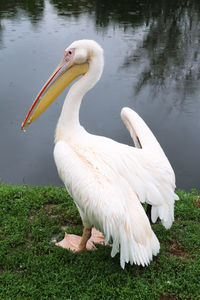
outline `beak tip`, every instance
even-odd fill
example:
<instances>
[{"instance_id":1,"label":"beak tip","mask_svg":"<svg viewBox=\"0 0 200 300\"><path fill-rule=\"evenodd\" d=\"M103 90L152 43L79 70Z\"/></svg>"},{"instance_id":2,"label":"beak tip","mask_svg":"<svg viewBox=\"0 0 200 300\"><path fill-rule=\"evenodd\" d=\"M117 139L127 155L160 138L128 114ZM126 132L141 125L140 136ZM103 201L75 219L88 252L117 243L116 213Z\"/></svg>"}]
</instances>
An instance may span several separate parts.
<instances>
[{"instance_id":1,"label":"beak tip","mask_svg":"<svg viewBox=\"0 0 200 300\"><path fill-rule=\"evenodd\" d=\"M32 123L32 117L29 116L28 118L27 116L21 125L21 130L25 132L27 127Z\"/></svg>"},{"instance_id":2,"label":"beak tip","mask_svg":"<svg viewBox=\"0 0 200 300\"><path fill-rule=\"evenodd\" d=\"M25 123L24 125L24 121L21 126L21 129L24 133L26 131L24 127Z\"/></svg>"}]
</instances>

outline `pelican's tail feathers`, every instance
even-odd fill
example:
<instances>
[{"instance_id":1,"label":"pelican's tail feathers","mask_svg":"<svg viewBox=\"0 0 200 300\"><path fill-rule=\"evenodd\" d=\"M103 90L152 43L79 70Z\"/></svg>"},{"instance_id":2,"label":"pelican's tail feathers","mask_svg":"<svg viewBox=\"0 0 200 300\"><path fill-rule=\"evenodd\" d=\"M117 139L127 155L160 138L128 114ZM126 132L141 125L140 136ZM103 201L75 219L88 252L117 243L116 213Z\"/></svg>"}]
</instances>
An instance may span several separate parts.
<instances>
[{"instance_id":1,"label":"pelican's tail feathers","mask_svg":"<svg viewBox=\"0 0 200 300\"><path fill-rule=\"evenodd\" d=\"M154 233L152 231L152 236L150 240L144 245L138 243L134 240L126 241L126 243L121 244L120 251L120 263L122 268L124 268L126 263L130 262L132 264L142 265L143 267L149 265L153 258L153 255L157 255L159 251L160 247L159 241L158 240Z\"/></svg>"},{"instance_id":2,"label":"pelican's tail feathers","mask_svg":"<svg viewBox=\"0 0 200 300\"><path fill-rule=\"evenodd\" d=\"M179 197L174 193L170 197L170 193L168 193L167 198L162 204L158 205L152 205L151 214L151 219L154 224L156 222L158 218L160 218L162 225L167 229L169 229L171 227L174 220L174 202L175 200L179 200Z\"/></svg>"},{"instance_id":3,"label":"pelican's tail feathers","mask_svg":"<svg viewBox=\"0 0 200 300\"><path fill-rule=\"evenodd\" d=\"M126 220L122 219L116 223L109 222L109 224L106 228L105 236L109 239L111 238L112 242L112 247L111 256L114 257L120 251L120 264L123 269L125 268L125 263L135 264L145 266L149 265L153 258L153 256L157 255L160 249L160 245L158 240L156 236L152 230L148 219L144 213L136 210L131 212L132 211L127 212L126 216ZM109 232L109 236L108 238L107 232ZM143 208L140 209L143 210Z\"/></svg>"},{"instance_id":4,"label":"pelican's tail feathers","mask_svg":"<svg viewBox=\"0 0 200 300\"><path fill-rule=\"evenodd\" d=\"M113 246L111 254L113 258L119 250L120 248L120 264L123 269L125 268L125 263L135 264L144 266L148 266L152 260L153 259L153 255L157 255L159 251L160 247L159 241L153 231L151 233L151 237L147 240L145 244L140 243L135 240L133 236L132 237L128 236L126 232L121 228L119 232L119 240L113 240Z\"/></svg>"}]
</instances>

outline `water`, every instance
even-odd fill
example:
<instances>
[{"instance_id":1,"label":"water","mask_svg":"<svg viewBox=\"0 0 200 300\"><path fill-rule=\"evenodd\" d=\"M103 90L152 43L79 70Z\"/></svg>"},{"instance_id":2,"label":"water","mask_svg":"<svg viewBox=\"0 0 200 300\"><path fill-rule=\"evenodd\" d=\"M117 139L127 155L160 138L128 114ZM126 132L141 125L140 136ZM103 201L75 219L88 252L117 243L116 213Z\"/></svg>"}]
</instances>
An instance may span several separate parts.
<instances>
[{"instance_id":1,"label":"water","mask_svg":"<svg viewBox=\"0 0 200 300\"><path fill-rule=\"evenodd\" d=\"M1 72L0 89L1 93L0 102L0 177L4 182L14 184L52 184L61 185L53 159L53 148L54 132L66 92L65 90L62 94L40 118L28 128L25 134L20 131L20 126L35 96L61 59L64 49L74 40L85 38L93 39L100 43L104 49L105 57L105 69L100 82L85 96L81 109L80 115L81 123L89 132L106 136L131 145L132 141L120 118L121 107L128 106L139 112L155 134L166 153L175 171L177 180L177 187L187 189L195 187L199 189L200 175L200 117L200 1L97 1L92 0L76 1L42 1L18 1L9 0L0 2L0 60Z\"/></svg>"}]
</instances>

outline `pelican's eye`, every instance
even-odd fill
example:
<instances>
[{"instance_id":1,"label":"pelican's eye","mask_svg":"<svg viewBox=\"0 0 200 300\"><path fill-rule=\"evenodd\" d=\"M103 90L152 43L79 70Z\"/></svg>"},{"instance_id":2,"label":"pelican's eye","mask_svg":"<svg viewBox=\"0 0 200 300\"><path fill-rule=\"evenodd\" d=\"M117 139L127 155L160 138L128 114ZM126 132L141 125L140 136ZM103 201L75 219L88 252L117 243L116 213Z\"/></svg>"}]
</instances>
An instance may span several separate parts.
<instances>
[{"instance_id":1,"label":"pelican's eye","mask_svg":"<svg viewBox=\"0 0 200 300\"><path fill-rule=\"evenodd\" d=\"M66 61L70 61L73 57L74 55L74 51L75 53L74 49L70 49L70 50L64 52L64 58Z\"/></svg>"}]
</instances>

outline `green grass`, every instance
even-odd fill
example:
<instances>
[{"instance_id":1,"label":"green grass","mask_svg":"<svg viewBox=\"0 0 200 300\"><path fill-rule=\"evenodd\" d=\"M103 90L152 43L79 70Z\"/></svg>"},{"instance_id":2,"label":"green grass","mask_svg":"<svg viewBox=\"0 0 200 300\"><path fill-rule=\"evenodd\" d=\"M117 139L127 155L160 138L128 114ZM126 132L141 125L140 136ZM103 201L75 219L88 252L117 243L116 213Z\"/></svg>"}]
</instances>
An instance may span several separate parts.
<instances>
[{"instance_id":1,"label":"green grass","mask_svg":"<svg viewBox=\"0 0 200 300\"><path fill-rule=\"evenodd\" d=\"M0 299L43 299L181 299L200 299L200 193L194 189L190 194L179 190L180 201L176 201L175 214L175 221L171 229L167 231L160 223L152 225L161 245L161 250L148 267L132 266L128 264L124 271L120 267L118 254L113 260L110 256L110 247L99 246L97 251L86 252L75 254L53 245L52 238L62 239L64 234L64 225L70 233L81 234L82 228L80 217L72 200L63 187L34 187L2 185L0 191Z\"/></svg>"}]
</instances>

